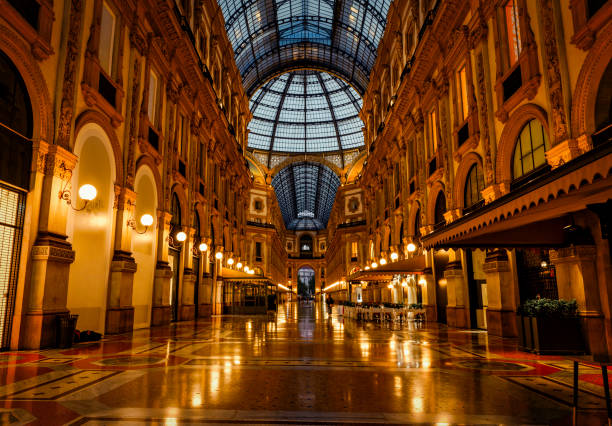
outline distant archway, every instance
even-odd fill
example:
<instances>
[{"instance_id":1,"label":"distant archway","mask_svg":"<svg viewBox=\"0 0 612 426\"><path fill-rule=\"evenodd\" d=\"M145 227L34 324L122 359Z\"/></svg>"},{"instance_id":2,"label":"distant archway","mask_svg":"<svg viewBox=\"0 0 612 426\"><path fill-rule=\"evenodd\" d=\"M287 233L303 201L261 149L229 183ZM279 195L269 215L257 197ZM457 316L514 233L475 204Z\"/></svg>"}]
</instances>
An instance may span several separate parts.
<instances>
[{"instance_id":1,"label":"distant archway","mask_svg":"<svg viewBox=\"0 0 612 426\"><path fill-rule=\"evenodd\" d=\"M312 267L308 266L304 266L298 269L297 278L298 285L297 286L298 290L298 294L302 296L314 296L316 291L316 275L315 271Z\"/></svg>"}]
</instances>

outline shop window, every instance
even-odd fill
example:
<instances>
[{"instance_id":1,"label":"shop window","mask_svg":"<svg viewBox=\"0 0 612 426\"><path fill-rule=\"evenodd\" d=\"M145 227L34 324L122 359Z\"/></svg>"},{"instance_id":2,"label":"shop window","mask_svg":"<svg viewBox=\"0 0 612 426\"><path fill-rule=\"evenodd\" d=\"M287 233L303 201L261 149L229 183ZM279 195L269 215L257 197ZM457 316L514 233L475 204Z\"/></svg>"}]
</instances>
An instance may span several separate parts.
<instances>
[{"instance_id":1,"label":"shop window","mask_svg":"<svg viewBox=\"0 0 612 426\"><path fill-rule=\"evenodd\" d=\"M542 167L547 165L545 154L548 147L548 143L545 130L541 123L537 120L533 119L524 126L517 140L513 158L513 179L516 180L522 177L530 174Z\"/></svg>"},{"instance_id":2,"label":"shop window","mask_svg":"<svg viewBox=\"0 0 612 426\"><path fill-rule=\"evenodd\" d=\"M351 241L351 262L357 262L358 260L358 243L357 241L353 241L352 243Z\"/></svg>"},{"instance_id":3,"label":"shop window","mask_svg":"<svg viewBox=\"0 0 612 426\"><path fill-rule=\"evenodd\" d=\"M155 71L151 70L150 72L149 81L148 117L150 124L155 128L157 124L158 98L159 84L159 79Z\"/></svg>"},{"instance_id":4,"label":"shop window","mask_svg":"<svg viewBox=\"0 0 612 426\"><path fill-rule=\"evenodd\" d=\"M508 54L510 66L513 66L518 60L521 50L521 45L520 26L519 21L517 0L511 0L506 3L504 8L505 24L506 28L505 29L508 46Z\"/></svg>"},{"instance_id":5,"label":"shop window","mask_svg":"<svg viewBox=\"0 0 612 426\"><path fill-rule=\"evenodd\" d=\"M484 188L484 181L482 167L476 162L470 169L466 181L464 192L464 212L479 207L482 203L483 199L481 192Z\"/></svg>"},{"instance_id":6,"label":"shop window","mask_svg":"<svg viewBox=\"0 0 612 426\"><path fill-rule=\"evenodd\" d=\"M429 113L428 120L428 132L427 157L430 158L436 155L437 150L438 140L437 117L436 110L434 109Z\"/></svg>"},{"instance_id":7,"label":"shop window","mask_svg":"<svg viewBox=\"0 0 612 426\"><path fill-rule=\"evenodd\" d=\"M255 260L256 262L260 262L263 260L262 253L262 243L260 242L256 242L255 245Z\"/></svg>"},{"instance_id":8,"label":"shop window","mask_svg":"<svg viewBox=\"0 0 612 426\"><path fill-rule=\"evenodd\" d=\"M98 56L100 65L107 75L112 76L113 57L115 40L116 18L115 14L111 10L108 5L104 2L102 6L99 47Z\"/></svg>"},{"instance_id":9,"label":"shop window","mask_svg":"<svg viewBox=\"0 0 612 426\"><path fill-rule=\"evenodd\" d=\"M459 70L456 75L457 93L458 122L459 124L464 122L468 116L468 105L467 84L466 67L464 64Z\"/></svg>"}]
</instances>

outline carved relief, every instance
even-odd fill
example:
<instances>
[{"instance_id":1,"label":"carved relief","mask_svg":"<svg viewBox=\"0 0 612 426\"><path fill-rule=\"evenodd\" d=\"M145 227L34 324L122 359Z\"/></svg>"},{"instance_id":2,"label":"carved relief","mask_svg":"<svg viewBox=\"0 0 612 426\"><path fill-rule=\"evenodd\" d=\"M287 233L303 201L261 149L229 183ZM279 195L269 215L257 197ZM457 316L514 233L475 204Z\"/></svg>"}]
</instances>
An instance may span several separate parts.
<instances>
[{"instance_id":1,"label":"carved relief","mask_svg":"<svg viewBox=\"0 0 612 426\"><path fill-rule=\"evenodd\" d=\"M82 11L82 2L78 0L72 0L70 13L69 30L67 41L66 56L64 70L64 80L62 90L62 98L60 108L60 115L58 125L56 143L65 148L69 148L74 109L74 93L76 80L77 62L80 49L79 36L81 29Z\"/></svg>"},{"instance_id":2,"label":"carved relief","mask_svg":"<svg viewBox=\"0 0 612 426\"><path fill-rule=\"evenodd\" d=\"M554 19L551 0L540 0L540 6L544 37L544 51L547 59L546 74L548 82L551 107L551 111L553 138L553 145L554 145L568 138L568 133L563 96L562 84L560 72L560 66L555 34Z\"/></svg>"},{"instance_id":3,"label":"carved relief","mask_svg":"<svg viewBox=\"0 0 612 426\"><path fill-rule=\"evenodd\" d=\"M138 126L137 128L138 116L138 96L140 89L140 58L135 58L133 70L132 91L130 114L129 145L128 147L127 172L126 184L128 188L133 189L135 176L135 153L137 138Z\"/></svg>"},{"instance_id":4,"label":"carved relief","mask_svg":"<svg viewBox=\"0 0 612 426\"><path fill-rule=\"evenodd\" d=\"M489 134L489 125L487 105L486 91L484 67L482 54L481 52L476 55L476 60L478 92L478 104L480 107L480 112L482 131L482 142L484 150L484 161L485 183L487 186L494 181L494 175L493 164L491 156L491 152Z\"/></svg>"}]
</instances>

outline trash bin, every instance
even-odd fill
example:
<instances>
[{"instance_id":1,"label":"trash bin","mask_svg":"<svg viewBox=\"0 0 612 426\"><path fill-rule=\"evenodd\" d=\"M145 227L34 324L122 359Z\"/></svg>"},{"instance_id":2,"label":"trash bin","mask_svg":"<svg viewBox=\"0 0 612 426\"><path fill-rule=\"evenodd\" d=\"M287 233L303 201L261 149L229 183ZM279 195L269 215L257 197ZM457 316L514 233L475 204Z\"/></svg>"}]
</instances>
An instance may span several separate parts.
<instances>
[{"instance_id":1,"label":"trash bin","mask_svg":"<svg viewBox=\"0 0 612 426\"><path fill-rule=\"evenodd\" d=\"M78 318L78 315L69 315L67 316L57 316L58 323L57 336L57 346L60 348L71 348L74 340L74 335Z\"/></svg>"}]
</instances>

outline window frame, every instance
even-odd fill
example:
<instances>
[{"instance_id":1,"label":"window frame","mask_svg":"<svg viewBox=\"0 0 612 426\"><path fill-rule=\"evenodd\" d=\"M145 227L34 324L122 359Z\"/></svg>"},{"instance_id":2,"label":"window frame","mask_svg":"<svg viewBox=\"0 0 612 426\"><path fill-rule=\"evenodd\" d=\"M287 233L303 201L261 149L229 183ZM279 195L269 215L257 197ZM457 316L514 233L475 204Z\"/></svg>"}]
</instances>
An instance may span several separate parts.
<instances>
[{"instance_id":1,"label":"window frame","mask_svg":"<svg viewBox=\"0 0 612 426\"><path fill-rule=\"evenodd\" d=\"M550 167L547 161L545 155L550 146L546 129L542 123L536 118L532 118L523 125L516 138L512 156L511 169L511 176L513 185L519 184L527 180ZM536 122L538 124L542 133L542 144L537 146L534 149L531 123ZM529 128L529 141L530 151L523 153L521 140L526 128ZM544 161L540 164L536 165L534 152L542 147L544 153L543 157ZM520 149L522 174L518 176L516 174L516 157L518 149ZM534 167L525 173L524 161L528 156L531 160Z\"/></svg>"},{"instance_id":2,"label":"window frame","mask_svg":"<svg viewBox=\"0 0 612 426\"><path fill-rule=\"evenodd\" d=\"M463 207L464 213L471 211L480 206L484 203L484 199L482 195L482 191L485 187L484 174L481 164L476 160L470 167L466 176L463 197ZM468 204L468 191L470 194L470 198L472 198L475 192L476 196L476 200ZM473 176L473 172L475 172L475 182L472 181ZM478 184L482 183L482 185Z\"/></svg>"}]
</instances>

